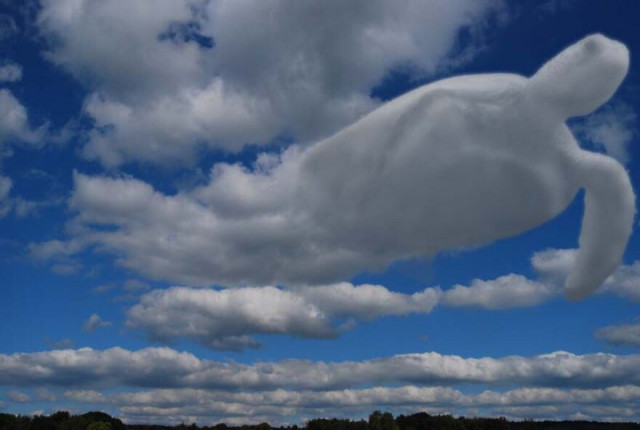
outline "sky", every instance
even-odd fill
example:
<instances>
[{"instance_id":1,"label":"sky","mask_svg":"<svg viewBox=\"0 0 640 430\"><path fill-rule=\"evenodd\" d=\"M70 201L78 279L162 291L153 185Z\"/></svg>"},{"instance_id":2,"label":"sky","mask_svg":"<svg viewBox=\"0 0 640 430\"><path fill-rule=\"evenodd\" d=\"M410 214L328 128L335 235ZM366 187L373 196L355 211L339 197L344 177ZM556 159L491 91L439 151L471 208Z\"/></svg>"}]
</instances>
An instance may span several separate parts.
<instances>
[{"instance_id":1,"label":"sky","mask_svg":"<svg viewBox=\"0 0 640 430\"><path fill-rule=\"evenodd\" d=\"M374 410L532 419L640 420L640 242L632 192L640 178L637 117L640 106L640 40L636 20L640 6L632 0L561 1L470 0L336 1L74 0L2 1L0 10L0 412L27 414L102 410L131 423L243 423L300 424L314 416L364 418ZM565 48L574 44L585 52L597 52L596 67L575 56L558 71L527 80ZM542 96L568 97L582 108L593 93L606 94L585 112L563 111ZM597 68L625 57L609 39L624 43L630 55L629 67ZM561 136L550 132L545 118L568 122ZM526 90L534 102L503 109ZM449 77L492 73L513 74L471 77L425 86ZM564 292L567 279L579 286L580 297ZM574 141L579 145L563 153L555 143ZM412 95L425 93L425 105L412 104ZM591 217L582 231L585 208Z\"/></svg>"}]
</instances>

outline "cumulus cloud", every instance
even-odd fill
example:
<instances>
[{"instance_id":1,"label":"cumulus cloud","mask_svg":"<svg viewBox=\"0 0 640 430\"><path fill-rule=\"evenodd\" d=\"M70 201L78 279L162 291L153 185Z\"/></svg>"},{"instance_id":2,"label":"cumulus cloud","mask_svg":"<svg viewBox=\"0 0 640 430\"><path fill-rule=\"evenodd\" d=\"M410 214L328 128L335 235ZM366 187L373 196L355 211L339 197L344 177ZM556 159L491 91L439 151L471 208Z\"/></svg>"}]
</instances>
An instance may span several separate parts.
<instances>
[{"instance_id":1,"label":"cumulus cloud","mask_svg":"<svg viewBox=\"0 0 640 430\"><path fill-rule=\"evenodd\" d=\"M606 343L614 345L619 345L640 346L640 323L636 323L634 324L625 324L608 326L600 329L595 334L596 338Z\"/></svg>"},{"instance_id":2,"label":"cumulus cloud","mask_svg":"<svg viewBox=\"0 0 640 430\"><path fill-rule=\"evenodd\" d=\"M40 388L35 390L36 395L38 399L44 401L53 402L57 400L57 396L51 391L45 388Z\"/></svg>"},{"instance_id":3,"label":"cumulus cloud","mask_svg":"<svg viewBox=\"0 0 640 430\"><path fill-rule=\"evenodd\" d=\"M38 134L29 128L27 112L25 107L17 100L9 90L5 89L0 89L0 145L8 141L15 140L19 140L34 143L38 138Z\"/></svg>"},{"instance_id":4,"label":"cumulus cloud","mask_svg":"<svg viewBox=\"0 0 640 430\"><path fill-rule=\"evenodd\" d=\"M103 350L82 348L75 350L60 350L32 353L0 354L0 384L14 386L40 386L45 385L82 388L111 387L123 385L139 387L174 388L197 388L235 390L305 389L314 390L334 390L373 384L378 385L390 384L449 385L486 384L566 388L601 388L623 384L640 385L640 378L637 369L640 364L640 355L618 355L602 353L579 355L561 351L532 357L512 356L500 358L468 358L431 352L427 353L398 355L370 360L326 363L291 359L273 363L265 362L250 365L231 362L219 362L198 358L191 354L167 348L147 348L135 351L118 348Z\"/></svg>"},{"instance_id":5,"label":"cumulus cloud","mask_svg":"<svg viewBox=\"0 0 640 430\"><path fill-rule=\"evenodd\" d=\"M302 285L325 284L346 279L364 270L381 270L394 261L409 258L425 258L443 250L482 245L529 230L565 210L581 187L586 188L586 208L578 253L566 282L566 295L573 299L581 299L596 289L619 264L630 233L635 210L635 198L626 170L612 158L580 149L563 121L569 116L587 113L609 98L627 72L628 53L624 45L596 34L577 42L542 67L530 80L516 75L463 76L420 87L378 109L328 139L303 148L295 146L278 155L260 155L252 167L220 163L212 168L209 184L168 196L137 179L74 175L74 191L68 205L78 213L70 227L78 249L96 245L116 255L120 263L151 278L180 283L204 285ZM532 109L543 109L547 102L558 104L556 125L531 123ZM575 67L598 83L588 87L557 88ZM491 121L479 121L487 102L496 106ZM537 296L547 294L543 285L538 285ZM34 252L47 247L54 242L34 246ZM519 292L537 287L528 283ZM537 96L524 98L525 90Z\"/></svg>"},{"instance_id":6,"label":"cumulus cloud","mask_svg":"<svg viewBox=\"0 0 640 430\"><path fill-rule=\"evenodd\" d=\"M12 82L19 81L22 77L22 69L20 65L15 63L6 63L0 65L0 82Z\"/></svg>"},{"instance_id":7,"label":"cumulus cloud","mask_svg":"<svg viewBox=\"0 0 640 430\"><path fill-rule=\"evenodd\" d=\"M532 265L542 280L548 283L554 284L560 284L564 283L570 272L574 264L577 257L577 250L573 249L550 249L536 253L532 258ZM640 301L640 261L635 261L628 265L624 264L619 266L605 281L600 291L610 293L635 301Z\"/></svg>"},{"instance_id":8,"label":"cumulus cloud","mask_svg":"<svg viewBox=\"0 0 640 430\"><path fill-rule=\"evenodd\" d=\"M80 390L65 391L65 398L83 403L116 406L124 416L156 416L165 418L185 415L197 417L196 422L234 417L248 419L253 415L268 415L273 417L270 422L277 422L286 416L316 416L330 410L336 415L360 413L365 414L376 408L381 409L400 407L406 410L422 410L435 408L464 415L498 416L509 408L513 414L520 407L520 417L533 418L544 418L545 408L551 407L556 408L556 413L550 415L556 420L583 411L594 411L599 408L622 411L636 405L640 399L640 387L629 385L614 386L603 389L583 389L523 388L499 392L487 390L477 394L466 394L462 391L446 387L423 387L409 385L397 387L383 387L322 391L302 391L281 390L246 393L237 393L213 390L191 389L162 389L106 395L96 391Z\"/></svg>"},{"instance_id":9,"label":"cumulus cloud","mask_svg":"<svg viewBox=\"0 0 640 430\"><path fill-rule=\"evenodd\" d=\"M164 341L179 337L191 338L213 349L241 349L260 346L253 336L263 334L284 334L294 336L319 339L336 337L349 321L373 320L385 315L401 315L418 312L429 313L436 304L440 294L439 290L430 289L411 295L392 292L381 286L373 285L354 286L348 283L293 290L285 290L273 287L260 287L220 290L197 289L180 287L154 291L143 296L138 304L129 310L127 324L132 327L143 328L152 338Z\"/></svg>"},{"instance_id":10,"label":"cumulus cloud","mask_svg":"<svg viewBox=\"0 0 640 430\"><path fill-rule=\"evenodd\" d=\"M321 9L316 2L305 2L292 6L289 2L172 0L138 2L135 8L120 0L100 2L43 0L37 23L38 29L51 45L45 56L67 70L90 89L83 112L96 122L84 154L107 165L117 165L132 159L160 163L190 162L200 144L236 150L248 143L265 143L282 134L305 140L328 134L374 108L378 102L370 97L371 89L396 67L413 68L417 75L429 74L460 59L456 48L459 31L469 28L471 37L459 56L470 58L481 42L480 32L487 17L500 9L501 2L496 0L470 2L461 0L407 1L392 5L385 1L325 2Z\"/></svg>"},{"instance_id":11,"label":"cumulus cloud","mask_svg":"<svg viewBox=\"0 0 640 430\"><path fill-rule=\"evenodd\" d=\"M369 413L373 409L399 408L404 411L427 411L468 415L506 415L523 418L560 418L582 413L599 419L613 415L636 417L640 398L640 380L636 371L640 360L638 355L589 354L582 355L560 352L529 357L517 356L498 358L467 358L432 353L399 355L364 361L330 363L294 360L249 365L232 362L216 362L166 348L148 348L136 351L114 348L102 351L84 348L76 350L0 355L0 385L31 387L47 385L51 390L36 390L37 398L49 401L62 397L70 401L117 408L122 417L155 422L189 416L199 423L210 421L241 422L257 416L273 423L290 416L297 420L326 414L351 416ZM484 390L467 390L469 384L484 384ZM635 408L635 415L624 412Z\"/></svg>"},{"instance_id":12,"label":"cumulus cloud","mask_svg":"<svg viewBox=\"0 0 640 430\"><path fill-rule=\"evenodd\" d=\"M103 328L111 326L112 324L111 322L102 320L102 319L99 315L94 313L85 321L83 325L83 329L87 332L91 333L99 328Z\"/></svg>"},{"instance_id":13,"label":"cumulus cloud","mask_svg":"<svg viewBox=\"0 0 640 430\"><path fill-rule=\"evenodd\" d=\"M144 328L154 339L167 340L177 337L186 337L195 339L209 347L217 349L241 349L260 346L252 334L286 334L303 337L316 338L331 338L337 335L328 317L317 308L300 297L273 287L263 287L220 291L179 288L155 291L144 296L139 304L130 309L127 322L130 326Z\"/></svg>"},{"instance_id":14,"label":"cumulus cloud","mask_svg":"<svg viewBox=\"0 0 640 430\"><path fill-rule=\"evenodd\" d=\"M180 287L153 291L143 296L140 301L128 311L128 326L145 330L154 340L167 341L176 338L188 338L215 349L241 349L261 345L253 336L279 334L310 338L325 338L338 336L341 331L353 328L353 323L374 320L383 316L430 312L435 306L480 308L487 310L500 310L536 306L558 297L575 261L578 251L574 249L550 249L532 254L531 264L538 277L534 280L513 273L486 280L475 279L468 285L458 284L443 290L438 287L430 287L413 294L396 293L378 285L355 285L348 283L293 288L259 287L248 287L226 290L217 290ZM640 260L628 265L621 265L605 282L600 292L612 294L636 301L640 298Z\"/></svg>"},{"instance_id":15,"label":"cumulus cloud","mask_svg":"<svg viewBox=\"0 0 640 430\"><path fill-rule=\"evenodd\" d=\"M556 295L558 290L554 285L530 280L521 275L509 274L490 281L480 280L474 280L470 286L456 285L444 293L442 303L449 306L460 307L479 307L487 309L500 309L535 306Z\"/></svg>"}]
</instances>

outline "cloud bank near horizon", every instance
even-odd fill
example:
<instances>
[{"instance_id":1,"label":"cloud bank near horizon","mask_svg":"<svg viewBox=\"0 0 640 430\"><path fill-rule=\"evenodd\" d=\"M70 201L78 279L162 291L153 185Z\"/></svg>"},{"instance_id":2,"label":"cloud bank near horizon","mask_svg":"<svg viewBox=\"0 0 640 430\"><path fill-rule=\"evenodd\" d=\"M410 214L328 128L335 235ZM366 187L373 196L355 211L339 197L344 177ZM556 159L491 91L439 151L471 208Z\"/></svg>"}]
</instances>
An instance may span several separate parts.
<instances>
[{"instance_id":1,"label":"cloud bank near horizon","mask_svg":"<svg viewBox=\"0 0 640 430\"><path fill-rule=\"evenodd\" d=\"M199 359L191 354L166 348L147 348L135 351L118 348L99 350L83 348L32 353L0 354L0 385L11 387L11 401L29 402L36 397L48 401L59 398L76 404L115 408L127 419L153 421L190 417L191 421L203 422L224 421L231 424L259 418L274 423L286 416L301 418L322 415L329 411L338 416L370 413L376 407L398 407L410 411L452 412L471 414L479 409L486 415L534 418L567 417L580 413L599 419L637 419L637 405L640 400L640 380L636 371L640 363L639 355L618 356L604 353L577 355L562 351L529 357L469 358L431 353L398 355L370 360L328 363L292 359L270 363L243 364ZM462 386L484 384L488 388L478 393L470 393ZM31 390L44 385L50 387L45 394Z\"/></svg>"}]
</instances>

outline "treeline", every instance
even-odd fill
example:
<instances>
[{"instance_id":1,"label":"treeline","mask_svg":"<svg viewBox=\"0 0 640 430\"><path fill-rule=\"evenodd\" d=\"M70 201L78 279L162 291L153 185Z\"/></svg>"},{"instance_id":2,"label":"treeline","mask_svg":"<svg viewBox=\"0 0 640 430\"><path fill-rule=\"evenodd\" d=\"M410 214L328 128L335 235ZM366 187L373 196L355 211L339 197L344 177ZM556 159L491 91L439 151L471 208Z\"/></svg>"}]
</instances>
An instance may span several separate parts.
<instances>
[{"instance_id":1,"label":"treeline","mask_svg":"<svg viewBox=\"0 0 640 430\"><path fill-rule=\"evenodd\" d=\"M256 425L232 426L221 424L200 427L194 424L182 424L174 426L152 425L126 425L120 420L102 412L90 412L80 415L72 415L64 410L50 415L25 416L0 413L0 430L166 430L170 429L179 430L575 430L640 430L640 423L608 423L581 421L525 421L511 422L503 418L456 418L449 415L431 415L423 412L411 415L401 415L395 418L391 413L376 411L369 416L368 420L329 419L321 418L308 421L304 427L293 426L287 427L273 427L266 423Z\"/></svg>"}]
</instances>

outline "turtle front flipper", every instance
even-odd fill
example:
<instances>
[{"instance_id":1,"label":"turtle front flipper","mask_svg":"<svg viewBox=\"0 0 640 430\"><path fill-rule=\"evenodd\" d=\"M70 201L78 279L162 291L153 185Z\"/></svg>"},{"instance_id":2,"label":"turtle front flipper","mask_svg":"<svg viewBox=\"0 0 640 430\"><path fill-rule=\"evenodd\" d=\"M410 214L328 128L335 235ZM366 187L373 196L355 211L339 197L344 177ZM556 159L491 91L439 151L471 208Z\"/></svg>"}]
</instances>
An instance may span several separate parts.
<instances>
[{"instance_id":1,"label":"turtle front flipper","mask_svg":"<svg viewBox=\"0 0 640 430\"><path fill-rule=\"evenodd\" d=\"M577 156L577 180L585 187L585 210L579 242L579 251L574 265L565 285L565 295L568 299L576 301L586 297L601 285L620 263L630 235L635 213L635 196L627 172L616 160L604 155L581 150Z\"/></svg>"}]
</instances>

